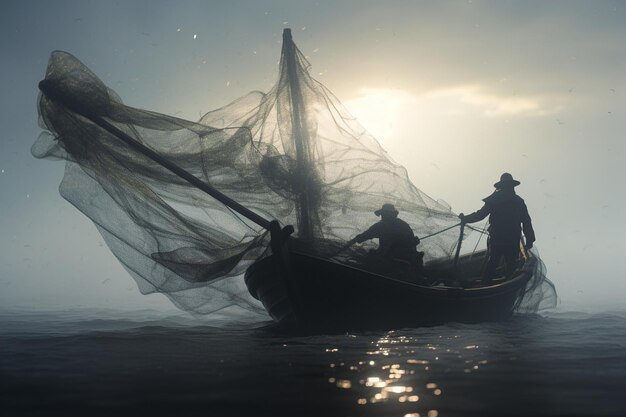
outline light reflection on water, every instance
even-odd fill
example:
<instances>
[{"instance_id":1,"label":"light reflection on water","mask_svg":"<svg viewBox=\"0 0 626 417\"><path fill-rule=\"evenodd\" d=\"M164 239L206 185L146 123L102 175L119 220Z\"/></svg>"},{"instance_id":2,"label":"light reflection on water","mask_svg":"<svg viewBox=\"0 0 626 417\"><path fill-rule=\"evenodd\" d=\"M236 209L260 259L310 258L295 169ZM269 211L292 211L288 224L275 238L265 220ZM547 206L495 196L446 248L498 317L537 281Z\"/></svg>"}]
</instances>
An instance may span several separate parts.
<instances>
[{"instance_id":1,"label":"light reflection on water","mask_svg":"<svg viewBox=\"0 0 626 417\"><path fill-rule=\"evenodd\" d=\"M469 344L457 347L460 335L437 335L433 340L432 336L422 337L403 334L403 331L390 331L381 336L370 341L371 348L364 352L368 360L354 356L352 352L346 354L336 348L326 350L330 357L328 382L335 385L337 389L350 391L353 403L363 408L384 404L394 412L404 416L437 416L441 407L447 400L445 396L445 380L439 381L438 373L470 373L479 371L480 367L488 364L484 350L477 344ZM357 337L367 339L367 335Z\"/></svg>"}]
</instances>

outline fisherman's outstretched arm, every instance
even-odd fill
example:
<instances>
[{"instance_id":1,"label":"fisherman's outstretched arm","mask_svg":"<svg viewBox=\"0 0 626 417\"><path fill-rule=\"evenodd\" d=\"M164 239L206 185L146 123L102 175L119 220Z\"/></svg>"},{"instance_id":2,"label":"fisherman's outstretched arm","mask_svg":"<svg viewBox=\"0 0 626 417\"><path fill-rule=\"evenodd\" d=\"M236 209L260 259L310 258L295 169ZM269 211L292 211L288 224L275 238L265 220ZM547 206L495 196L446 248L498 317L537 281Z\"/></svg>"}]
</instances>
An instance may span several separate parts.
<instances>
[{"instance_id":1,"label":"fisherman's outstretched arm","mask_svg":"<svg viewBox=\"0 0 626 417\"><path fill-rule=\"evenodd\" d=\"M464 223L473 223L482 220L490 214L490 209L489 207L486 203L482 208L475 212L468 215L463 215L463 213L460 214L459 217Z\"/></svg>"},{"instance_id":2,"label":"fisherman's outstretched arm","mask_svg":"<svg viewBox=\"0 0 626 417\"><path fill-rule=\"evenodd\" d=\"M362 233L356 236L349 242L350 244L357 243L361 243L367 240L368 240L379 237L380 227L378 223L370 227L369 229Z\"/></svg>"}]
</instances>

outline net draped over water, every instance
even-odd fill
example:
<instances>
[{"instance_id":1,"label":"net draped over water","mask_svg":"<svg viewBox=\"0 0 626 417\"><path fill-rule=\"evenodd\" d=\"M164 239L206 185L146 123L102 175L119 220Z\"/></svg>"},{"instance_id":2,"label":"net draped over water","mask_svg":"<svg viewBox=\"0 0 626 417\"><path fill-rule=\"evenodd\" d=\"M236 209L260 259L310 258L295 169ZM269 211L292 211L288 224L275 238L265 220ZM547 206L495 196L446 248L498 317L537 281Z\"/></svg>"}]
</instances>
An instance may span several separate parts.
<instances>
[{"instance_id":1,"label":"net draped over water","mask_svg":"<svg viewBox=\"0 0 626 417\"><path fill-rule=\"evenodd\" d=\"M373 213L385 203L393 203L418 236L428 235L454 225L460 221L447 204L430 198L411 183L405 169L394 162L379 144L346 110L333 94L309 75L307 61L297 48L283 46L278 81L268 93L252 92L222 108L206 113L197 123L128 106L92 72L71 54L59 51L51 54L45 78L83 110L98 116L259 215L296 226L296 236L312 241L346 242L378 220ZM88 120L40 94L39 115L44 131L31 150L36 157L66 159L66 169L59 193L93 221L111 250L137 282L141 293L165 293L179 308L203 314L234 305L254 311L263 311L261 304L249 295L242 276L249 264L269 254L269 234L261 227L239 215ZM425 260L452 256L458 237L457 227L423 241L418 250L425 251ZM544 293L549 282L539 270L529 285L528 292L519 309L532 311L551 301Z\"/></svg>"}]
</instances>

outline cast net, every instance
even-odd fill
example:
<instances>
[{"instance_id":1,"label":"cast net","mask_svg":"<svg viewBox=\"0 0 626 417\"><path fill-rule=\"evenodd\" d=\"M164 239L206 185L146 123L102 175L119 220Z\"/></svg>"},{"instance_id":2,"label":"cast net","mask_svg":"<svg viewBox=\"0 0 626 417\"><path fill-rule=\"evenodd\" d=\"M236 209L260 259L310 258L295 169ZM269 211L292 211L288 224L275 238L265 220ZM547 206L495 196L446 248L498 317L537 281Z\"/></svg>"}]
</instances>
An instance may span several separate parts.
<instances>
[{"instance_id":1,"label":"cast net","mask_svg":"<svg viewBox=\"0 0 626 417\"><path fill-rule=\"evenodd\" d=\"M309 63L289 38L285 38L277 83L267 94L255 91L193 122L128 106L92 72L71 54L58 51L51 54L45 79L80 108L98 116L264 218L294 225L300 239L311 242L336 242L339 246L378 221L373 212L385 203L393 203L418 236L428 235L453 226L459 220L446 203L430 198L411 183L405 169L394 162L379 144L346 110L333 94L308 74ZM111 250L136 281L142 293L164 293L181 309L203 314L234 306L256 312L263 312L262 306L249 295L242 278L247 266L268 254L269 235L264 229L236 213L70 109L41 95L39 99L40 122L46 130L31 148L35 157L66 159L65 173L59 193L93 221ZM458 237L457 227L423 241L424 261L452 256ZM541 289L543 277L534 286Z\"/></svg>"}]
</instances>

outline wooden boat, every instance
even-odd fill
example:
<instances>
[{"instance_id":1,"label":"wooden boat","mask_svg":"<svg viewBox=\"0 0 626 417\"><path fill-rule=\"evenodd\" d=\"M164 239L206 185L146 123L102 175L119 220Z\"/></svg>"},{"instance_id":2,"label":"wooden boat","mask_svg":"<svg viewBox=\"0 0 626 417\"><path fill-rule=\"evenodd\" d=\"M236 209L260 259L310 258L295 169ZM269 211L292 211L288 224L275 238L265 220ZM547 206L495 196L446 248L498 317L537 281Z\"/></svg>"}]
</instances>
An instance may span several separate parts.
<instances>
[{"instance_id":1,"label":"wooden boat","mask_svg":"<svg viewBox=\"0 0 626 417\"><path fill-rule=\"evenodd\" d=\"M452 321L465 323L497 320L509 317L533 273L537 259L525 253L512 277L496 279L489 286L477 286L473 284L480 275L485 261L486 251L460 256L456 269L453 260L434 261L427 263L419 275L408 265L378 264L378 272L350 258L335 257L330 259L310 254L300 248L296 241L280 243L274 242L275 254L254 263L245 273L245 281L252 296L261 301L273 320L281 324L312 329L337 330L372 329L433 325Z\"/></svg>"},{"instance_id":2,"label":"wooden boat","mask_svg":"<svg viewBox=\"0 0 626 417\"><path fill-rule=\"evenodd\" d=\"M76 101L57 83L45 80L38 85L44 96L49 100L83 117L118 138L130 148L146 156L243 216L270 232L272 254L255 262L246 270L245 281L251 295L262 302L271 317L278 323L313 329L346 330L428 325L451 321L470 322L499 319L509 316L513 311L534 272L538 259L524 252L516 272L508 279L495 280L488 286L474 286L473 281L481 274L486 252L463 256L459 254L463 232L462 227L455 257L430 261L418 275L415 268L401 263L388 263L366 257L355 258L348 256L309 250L310 242L324 240L315 234L314 220L310 216L315 208L306 185L298 194L298 237L289 237L294 230L292 226L281 227L276 220L271 221L230 198L113 125L98 113ZM295 71L295 48L289 31L285 29L283 50L290 86L292 116L291 120L298 163L296 173L300 179L315 178L314 166L307 156L308 130L299 83L292 75Z\"/></svg>"}]
</instances>

